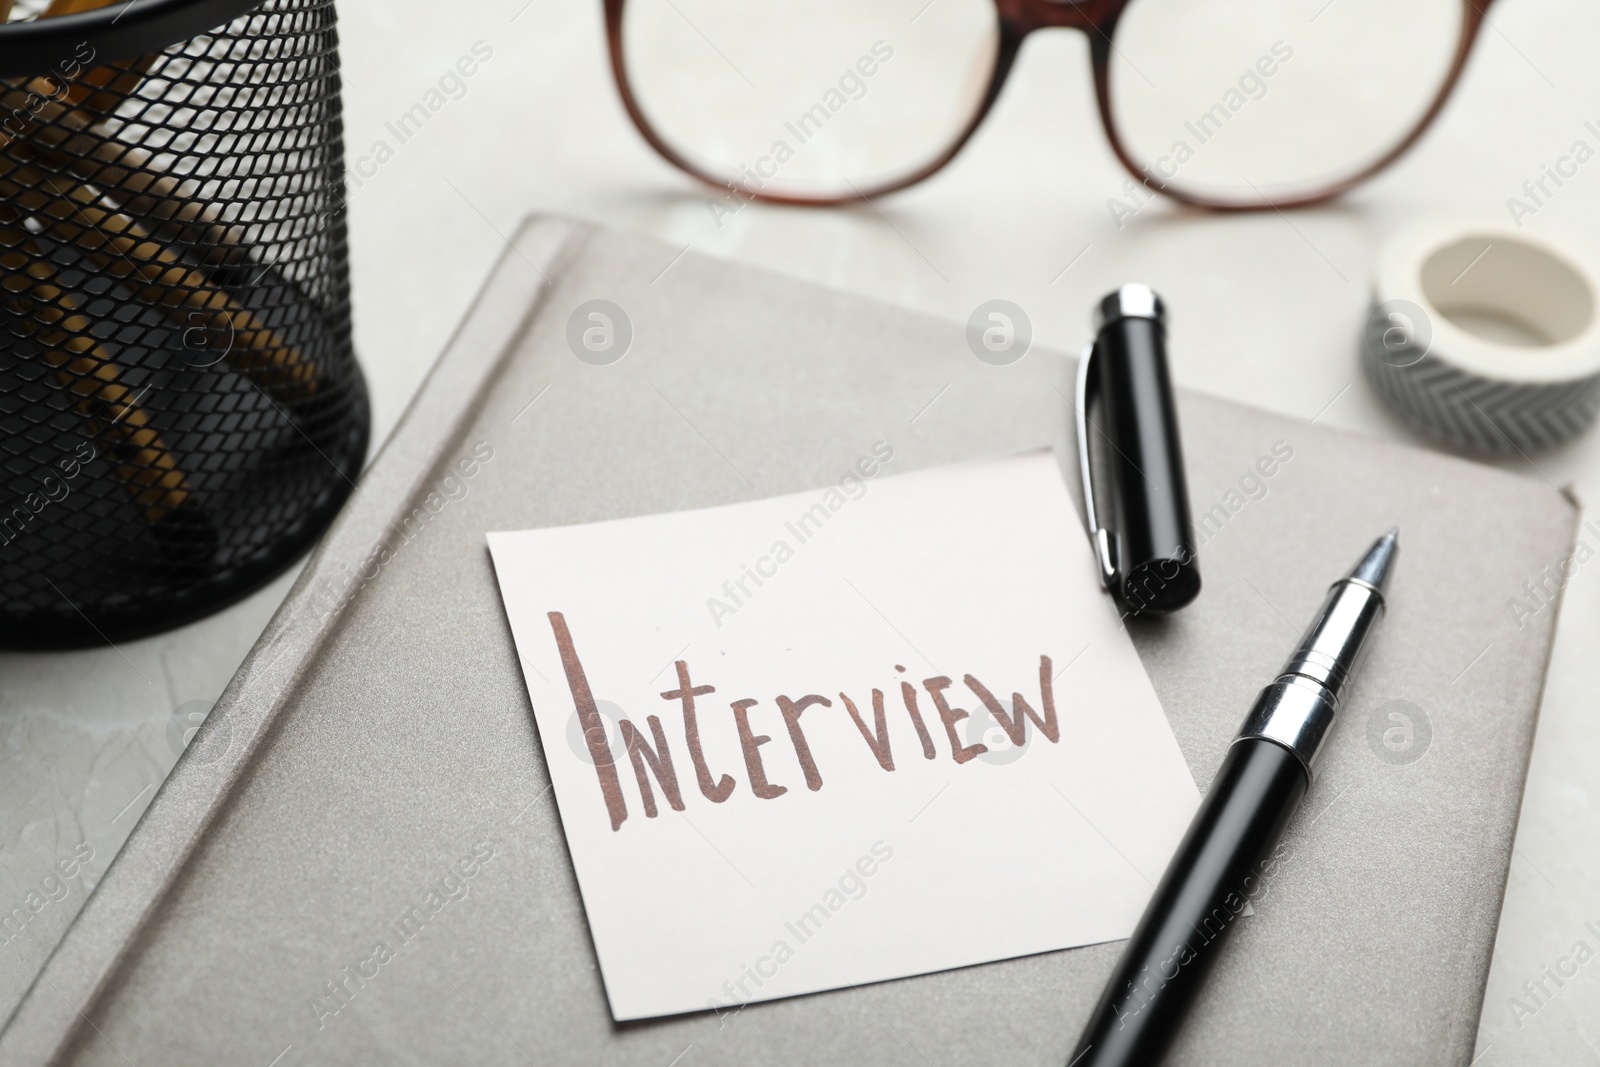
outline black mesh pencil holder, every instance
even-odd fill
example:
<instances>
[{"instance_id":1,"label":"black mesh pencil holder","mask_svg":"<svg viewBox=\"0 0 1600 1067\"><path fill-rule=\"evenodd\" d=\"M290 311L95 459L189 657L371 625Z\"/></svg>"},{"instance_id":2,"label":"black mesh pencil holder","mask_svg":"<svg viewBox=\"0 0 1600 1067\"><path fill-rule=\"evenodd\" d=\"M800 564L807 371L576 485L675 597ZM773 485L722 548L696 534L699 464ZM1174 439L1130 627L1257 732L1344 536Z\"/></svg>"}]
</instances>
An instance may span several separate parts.
<instances>
[{"instance_id":1,"label":"black mesh pencil holder","mask_svg":"<svg viewBox=\"0 0 1600 1067\"><path fill-rule=\"evenodd\" d=\"M337 41L332 0L137 0L95 8L90 0L35 0L41 17L0 27L0 648L72 647L139 636L192 619L234 601L283 570L322 532L354 486L368 442L366 389L351 346Z\"/></svg>"}]
</instances>

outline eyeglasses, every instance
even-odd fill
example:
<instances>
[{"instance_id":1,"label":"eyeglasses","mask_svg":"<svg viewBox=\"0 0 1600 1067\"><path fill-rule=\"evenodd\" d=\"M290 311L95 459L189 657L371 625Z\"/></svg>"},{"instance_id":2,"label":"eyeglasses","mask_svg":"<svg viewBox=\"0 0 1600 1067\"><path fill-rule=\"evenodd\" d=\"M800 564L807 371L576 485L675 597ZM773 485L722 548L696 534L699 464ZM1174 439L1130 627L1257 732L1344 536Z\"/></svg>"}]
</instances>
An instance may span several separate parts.
<instances>
[{"instance_id":1,"label":"eyeglasses","mask_svg":"<svg viewBox=\"0 0 1600 1067\"><path fill-rule=\"evenodd\" d=\"M876 196L925 180L953 159L993 107L1025 37L1042 28L1078 28L1088 37L1099 115L1113 151L1139 182L1186 203L1225 211L1300 206L1328 199L1373 176L1405 152L1437 116L1466 63L1490 0L604 0L611 60L624 105L645 139L672 164L743 199L810 204L842 203Z\"/></svg>"}]
</instances>

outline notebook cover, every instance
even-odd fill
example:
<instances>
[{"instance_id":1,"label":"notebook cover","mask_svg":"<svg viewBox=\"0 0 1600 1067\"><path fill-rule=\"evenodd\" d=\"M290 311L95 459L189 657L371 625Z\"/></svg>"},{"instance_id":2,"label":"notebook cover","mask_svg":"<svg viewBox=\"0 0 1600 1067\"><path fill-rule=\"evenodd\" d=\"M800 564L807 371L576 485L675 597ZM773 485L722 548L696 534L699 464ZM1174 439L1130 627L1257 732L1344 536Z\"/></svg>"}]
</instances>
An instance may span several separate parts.
<instances>
[{"instance_id":1,"label":"notebook cover","mask_svg":"<svg viewBox=\"0 0 1600 1067\"><path fill-rule=\"evenodd\" d=\"M618 1025L610 1018L483 533L726 503L828 485L878 439L893 441L897 471L1048 445L1069 456L1071 360L1042 350L1001 368L973 357L963 326L782 278L570 220L534 219L524 226L363 484L1 1035L0 1063L443 1063L794 1064L1063 1063L1121 947L1116 942L713 1013ZM1572 544L1577 511L1555 488L1457 459L1183 394L1180 410L1206 590L1194 605L1168 620L1133 624L1132 633L1197 783L1208 784L1256 691L1272 677L1334 575L1391 523L1402 527L1404 550L1385 621L1281 851L1272 889L1239 926L1169 1061L1174 1064L1466 1064L1471 1056L1557 607L1510 608ZM624 307L634 333L627 356L607 367L577 360L567 342L569 314L593 298ZM388 960L372 964L372 942L487 841L491 859ZM466 457L480 458L472 478L442 481ZM950 921L1003 924L1005 907Z\"/></svg>"}]
</instances>

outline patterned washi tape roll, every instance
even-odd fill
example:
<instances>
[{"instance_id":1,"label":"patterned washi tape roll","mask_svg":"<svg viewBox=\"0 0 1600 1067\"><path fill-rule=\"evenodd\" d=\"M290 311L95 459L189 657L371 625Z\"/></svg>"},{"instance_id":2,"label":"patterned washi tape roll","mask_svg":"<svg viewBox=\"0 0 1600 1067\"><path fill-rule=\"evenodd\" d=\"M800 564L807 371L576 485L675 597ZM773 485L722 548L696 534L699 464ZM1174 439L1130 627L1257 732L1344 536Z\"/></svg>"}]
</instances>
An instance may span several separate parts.
<instances>
[{"instance_id":1,"label":"patterned washi tape roll","mask_svg":"<svg viewBox=\"0 0 1600 1067\"><path fill-rule=\"evenodd\" d=\"M1535 451L1564 442L1591 425L1600 409L1600 277L1583 247L1521 232L1499 220L1444 218L1416 224L1395 235L1381 253L1374 305L1363 334L1362 363L1373 386L1396 411L1432 438L1459 449L1482 452Z\"/></svg>"}]
</instances>

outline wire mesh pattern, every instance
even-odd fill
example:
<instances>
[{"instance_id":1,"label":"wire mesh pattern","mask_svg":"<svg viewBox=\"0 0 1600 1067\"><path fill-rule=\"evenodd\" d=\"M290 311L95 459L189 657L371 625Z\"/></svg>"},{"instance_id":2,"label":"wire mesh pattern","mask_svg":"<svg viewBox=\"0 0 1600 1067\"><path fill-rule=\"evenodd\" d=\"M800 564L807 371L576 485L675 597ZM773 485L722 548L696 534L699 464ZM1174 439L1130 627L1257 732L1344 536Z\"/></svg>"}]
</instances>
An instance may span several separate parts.
<instances>
[{"instance_id":1,"label":"wire mesh pattern","mask_svg":"<svg viewBox=\"0 0 1600 1067\"><path fill-rule=\"evenodd\" d=\"M351 490L366 449L368 420L364 383L351 348L337 41L332 0L269 0L223 27L135 60L98 62L93 36L28 77L0 81L0 613L0 646L47 647L115 641L186 621L236 599L279 572L318 535Z\"/></svg>"}]
</instances>

